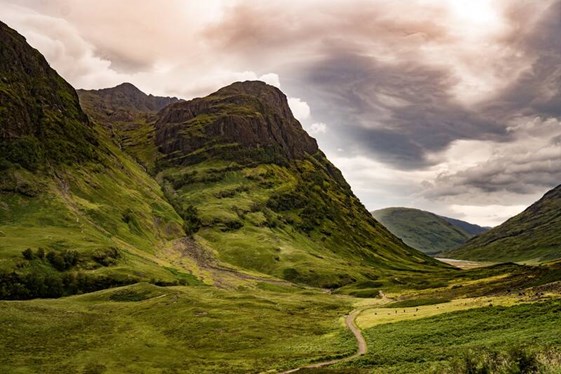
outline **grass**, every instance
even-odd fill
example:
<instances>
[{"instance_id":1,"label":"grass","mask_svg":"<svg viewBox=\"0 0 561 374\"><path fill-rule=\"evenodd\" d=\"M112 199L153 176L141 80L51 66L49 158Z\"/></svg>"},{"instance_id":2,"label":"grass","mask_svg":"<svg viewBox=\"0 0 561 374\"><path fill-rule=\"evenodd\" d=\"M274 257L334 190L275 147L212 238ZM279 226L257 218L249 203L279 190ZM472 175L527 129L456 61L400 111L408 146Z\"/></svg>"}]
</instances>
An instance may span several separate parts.
<instances>
[{"instance_id":1,"label":"grass","mask_svg":"<svg viewBox=\"0 0 561 374\"><path fill-rule=\"evenodd\" d=\"M55 174L38 172L32 174L18 167L9 168L1 179L4 184L28 185L27 190L38 191L32 194L6 189L0 195L0 230L2 237L0 244L0 271L10 272L15 270L20 273L38 272L57 276L58 272L43 266L37 266L23 259L22 252L30 247L35 253L40 247L47 252L68 250L77 251L81 257L78 265L71 270L87 274L147 281L151 280L169 282L180 281L192 283L193 279L184 269L175 269L180 275L165 269L175 267L161 258L160 253L169 243L183 236L182 220L165 198L158 184L135 162L123 153L100 131L98 136L108 153L101 153L102 161L98 163L83 163L58 169ZM87 264L99 253L115 247L119 252L119 262L108 267L93 268Z\"/></svg>"},{"instance_id":2,"label":"grass","mask_svg":"<svg viewBox=\"0 0 561 374\"><path fill-rule=\"evenodd\" d=\"M311 158L288 167L274 164L246 165L213 159L184 167L168 167L158 174L166 195L180 215L192 217L191 207L195 207L200 225L195 237L213 250L221 261L252 271L257 271L296 282L327 288L337 288L351 283L387 277L391 273L415 276L426 270L430 272L451 271L445 267L431 266L437 264L402 246L384 229L370 222L368 214L355 198L332 178L316 159Z\"/></svg>"},{"instance_id":3,"label":"grass","mask_svg":"<svg viewBox=\"0 0 561 374\"><path fill-rule=\"evenodd\" d=\"M378 309L379 315L372 315L373 310L359 317L358 322L361 327L365 328L364 332L369 348L367 355L353 362L349 367L367 367L375 372L391 373L440 372L450 370L472 352L505 352L523 347L543 352L551 347L561 349L560 321L561 303L558 299L546 300L541 302L512 305L513 300L503 299L493 299L493 306L475 307L478 302L487 304L488 300L459 300L445 305L426 307L419 308L419 318L412 320L405 316L415 313L415 309L398 310L397 314L387 309ZM458 310L468 306L469 310ZM431 311L438 314L431 316Z\"/></svg>"},{"instance_id":4,"label":"grass","mask_svg":"<svg viewBox=\"0 0 561 374\"><path fill-rule=\"evenodd\" d=\"M304 291L278 292L255 289L226 291L210 287L179 287L163 288L145 284L136 285L54 300L36 300L21 302L0 302L0 325L3 331L0 340L0 371L16 373L69 373L97 372L101 373L172 372L206 373L225 372L231 373L256 372L274 369L288 369L311 361L352 353L355 349L353 336L345 330L341 316L350 309L349 301L316 292Z\"/></svg>"}]
</instances>

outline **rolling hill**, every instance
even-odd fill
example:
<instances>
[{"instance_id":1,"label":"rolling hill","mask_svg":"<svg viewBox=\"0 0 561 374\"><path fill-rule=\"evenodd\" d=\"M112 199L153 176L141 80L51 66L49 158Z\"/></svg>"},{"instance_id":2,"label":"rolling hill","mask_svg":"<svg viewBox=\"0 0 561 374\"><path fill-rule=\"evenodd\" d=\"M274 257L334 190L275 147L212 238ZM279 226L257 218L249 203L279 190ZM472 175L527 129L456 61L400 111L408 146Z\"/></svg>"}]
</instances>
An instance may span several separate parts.
<instances>
[{"instance_id":1,"label":"rolling hill","mask_svg":"<svg viewBox=\"0 0 561 374\"><path fill-rule=\"evenodd\" d=\"M409 208L387 208L372 212L373 216L385 226L388 230L401 239L408 245L430 255L434 255L443 251L455 248L461 245L474 236L488 229L456 219L439 216L430 212Z\"/></svg>"},{"instance_id":2,"label":"rolling hill","mask_svg":"<svg viewBox=\"0 0 561 374\"><path fill-rule=\"evenodd\" d=\"M504 262L510 261L525 262L539 262L561 258L561 186L558 186L545 194L541 199L530 206L523 212L511 218L502 224L481 235L474 238L459 248L445 253L444 255L451 258L459 259Z\"/></svg>"}]
</instances>

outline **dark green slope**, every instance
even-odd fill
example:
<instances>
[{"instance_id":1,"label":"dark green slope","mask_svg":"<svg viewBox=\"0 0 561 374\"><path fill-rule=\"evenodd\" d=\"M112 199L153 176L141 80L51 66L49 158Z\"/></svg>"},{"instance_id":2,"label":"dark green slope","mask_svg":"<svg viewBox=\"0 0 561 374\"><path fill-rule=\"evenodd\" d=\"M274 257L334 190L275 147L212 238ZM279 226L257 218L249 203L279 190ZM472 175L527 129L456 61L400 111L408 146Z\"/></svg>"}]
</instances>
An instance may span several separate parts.
<instances>
[{"instance_id":1,"label":"dark green slope","mask_svg":"<svg viewBox=\"0 0 561 374\"><path fill-rule=\"evenodd\" d=\"M445 253L447 257L461 259L491 261L544 261L561 258L561 185L548 192L538 201L530 206L526 210L487 232L474 238L458 249Z\"/></svg>"},{"instance_id":2,"label":"dark green slope","mask_svg":"<svg viewBox=\"0 0 561 374\"><path fill-rule=\"evenodd\" d=\"M439 216L430 212L409 208L387 208L372 212L372 215L395 235L403 240L406 244L423 252L431 255L460 246L473 236L472 232L477 230L477 228L484 231L484 228L461 221Z\"/></svg>"},{"instance_id":3,"label":"dark green slope","mask_svg":"<svg viewBox=\"0 0 561 374\"><path fill-rule=\"evenodd\" d=\"M181 219L167 202L158 184L146 174L140 166L118 148L81 110L76 92L51 68L40 53L29 46L23 37L0 22L0 112L0 290L0 298L24 298L40 296L57 296L143 280L175 281L179 272L166 270L167 263L158 256L158 250L167 247L171 241L184 236Z\"/></svg>"},{"instance_id":4,"label":"dark green slope","mask_svg":"<svg viewBox=\"0 0 561 374\"><path fill-rule=\"evenodd\" d=\"M221 260L243 268L266 273L289 280L324 287L337 287L354 282L382 278L400 271L438 270L436 262L403 244L374 219L355 196L341 174L326 158L291 113L284 94L278 89L261 82L238 82L206 97L170 105L161 111L156 126L156 143L162 155L157 167L157 178L163 185L166 195L186 221L187 228L203 246L215 252Z\"/></svg>"}]
</instances>

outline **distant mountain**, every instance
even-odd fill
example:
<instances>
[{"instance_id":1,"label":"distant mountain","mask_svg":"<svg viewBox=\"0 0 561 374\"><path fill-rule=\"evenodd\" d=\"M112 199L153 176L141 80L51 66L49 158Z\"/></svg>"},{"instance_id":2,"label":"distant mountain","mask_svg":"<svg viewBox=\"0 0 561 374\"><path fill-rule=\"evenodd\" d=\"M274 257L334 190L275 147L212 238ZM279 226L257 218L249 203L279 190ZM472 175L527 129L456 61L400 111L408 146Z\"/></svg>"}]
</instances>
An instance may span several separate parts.
<instances>
[{"instance_id":1,"label":"distant mountain","mask_svg":"<svg viewBox=\"0 0 561 374\"><path fill-rule=\"evenodd\" d=\"M496 261L544 261L561 258L561 185L548 192L538 201L530 206L526 210L487 232L474 238L461 247L443 254L451 258L471 260Z\"/></svg>"},{"instance_id":2,"label":"distant mountain","mask_svg":"<svg viewBox=\"0 0 561 374\"><path fill-rule=\"evenodd\" d=\"M372 212L373 216L379 221L395 235L403 240L406 244L423 252L431 255L460 246L473 236L487 230L485 228L459 220L446 217L439 216L430 212L409 208L387 208Z\"/></svg>"},{"instance_id":3,"label":"distant mountain","mask_svg":"<svg viewBox=\"0 0 561 374\"><path fill-rule=\"evenodd\" d=\"M482 226L484 227L478 225L469 223L464 221L444 216L439 216L455 226L461 229L465 232L470 235L470 237L478 235L487 231L493 227Z\"/></svg>"},{"instance_id":4,"label":"distant mountain","mask_svg":"<svg viewBox=\"0 0 561 374\"><path fill-rule=\"evenodd\" d=\"M129 121L133 118L135 114L157 112L168 105L180 100L174 97L160 97L146 94L130 83L123 83L115 87L96 90L77 90L80 99L81 105L93 115L96 120L117 121Z\"/></svg>"}]
</instances>

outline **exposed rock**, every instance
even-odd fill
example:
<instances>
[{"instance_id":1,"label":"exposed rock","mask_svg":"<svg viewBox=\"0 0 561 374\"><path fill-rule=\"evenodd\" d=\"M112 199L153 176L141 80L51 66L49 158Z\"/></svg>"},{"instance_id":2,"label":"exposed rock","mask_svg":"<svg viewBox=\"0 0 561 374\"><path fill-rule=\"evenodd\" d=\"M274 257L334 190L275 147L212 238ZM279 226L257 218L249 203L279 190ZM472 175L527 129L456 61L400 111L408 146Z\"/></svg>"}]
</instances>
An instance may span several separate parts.
<instances>
[{"instance_id":1,"label":"exposed rock","mask_svg":"<svg viewBox=\"0 0 561 374\"><path fill-rule=\"evenodd\" d=\"M115 87L96 90L78 90L81 103L90 115L95 115L94 119L103 123L108 122L129 122L134 120L139 113L147 114L157 112L166 106L179 101L177 97L161 97L146 94L130 83L123 83Z\"/></svg>"},{"instance_id":2,"label":"exposed rock","mask_svg":"<svg viewBox=\"0 0 561 374\"><path fill-rule=\"evenodd\" d=\"M222 145L236 145L242 148L270 149L281 154L288 159L300 159L309 154L313 154L319 150L316 141L305 132L300 124L293 116L288 104L286 96L277 88L258 81L247 81L234 83L204 98L198 98L190 101L177 103L164 108L159 114L159 118L156 124L156 142L163 155L187 155L202 148Z\"/></svg>"}]
</instances>

